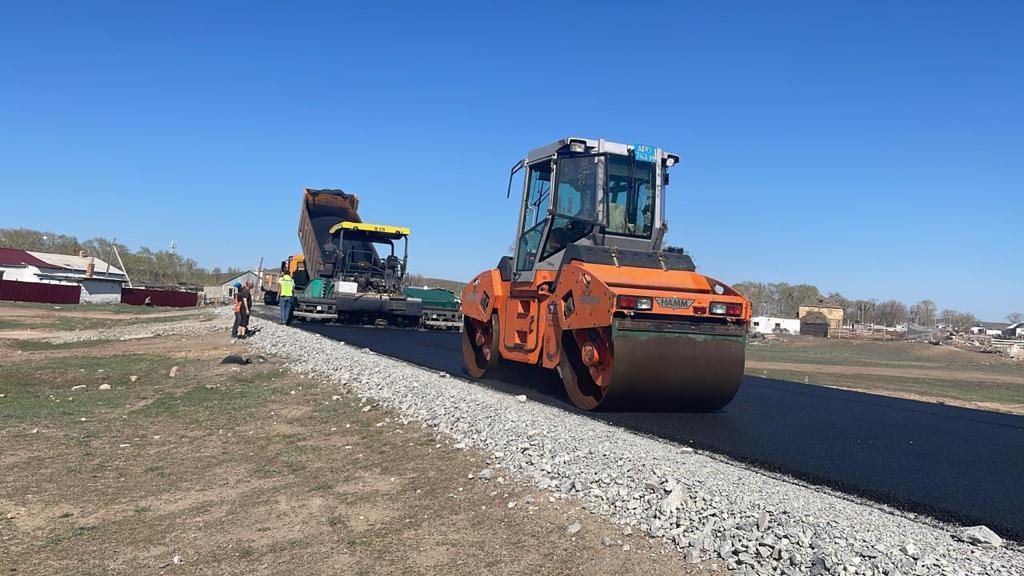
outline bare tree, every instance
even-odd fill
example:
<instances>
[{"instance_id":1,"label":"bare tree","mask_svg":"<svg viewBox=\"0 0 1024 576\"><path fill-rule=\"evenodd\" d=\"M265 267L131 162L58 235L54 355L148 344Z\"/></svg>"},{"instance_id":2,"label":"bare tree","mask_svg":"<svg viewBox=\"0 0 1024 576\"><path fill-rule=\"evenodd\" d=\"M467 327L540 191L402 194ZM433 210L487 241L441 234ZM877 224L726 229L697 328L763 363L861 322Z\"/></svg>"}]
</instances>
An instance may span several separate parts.
<instances>
[{"instance_id":1,"label":"bare tree","mask_svg":"<svg viewBox=\"0 0 1024 576\"><path fill-rule=\"evenodd\" d=\"M918 302L910 308L910 316L912 321L917 324L924 326L933 326L935 322L937 308L934 302L926 299Z\"/></svg>"},{"instance_id":2,"label":"bare tree","mask_svg":"<svg viewBox=\"0 0 1024 576\"><path fill-rule=\"evenodd\" d=\"M902 303L895 300L887 300L878 304L875 309L875 315L877 320L882 324L886 326L895 326L900 323L905 322L908 316L908 311L906 306Z\"/></svg>"},{"instance_id":3,"label":"bare tree","mask_svg":"<svg viewBox=\"0 0 1024 576\"><path fill-rule=\"evenodd\" d=\"M940 314L940 319L947 328L963 330L976 324L977 320L973 314L958 311L950 309L944 309Z\"/></svg>"},{"instance_id":4,"label":"bare tree","mask_svg":"<svg viewBox=\"0 0 1024 576\"><path fill-rule=\"evenodd\" d=\"M1012 324L1017 323L1024 321L1024 313L1015 312L1007 315L1006 318L1008 322Z\"/></svg>"},{"instance_id":5,"label":"bare tree","mask_svg":"<svg viewBox=\"0 0 1024 576\"><path fill-rule=\"evenodd\" d=\"M872 299L870 300L856 300L850 303L850 307L847 312L853 320L863 323L875 323L875 317L874 313L878 302Z\"/></svg>"}]
</instances>

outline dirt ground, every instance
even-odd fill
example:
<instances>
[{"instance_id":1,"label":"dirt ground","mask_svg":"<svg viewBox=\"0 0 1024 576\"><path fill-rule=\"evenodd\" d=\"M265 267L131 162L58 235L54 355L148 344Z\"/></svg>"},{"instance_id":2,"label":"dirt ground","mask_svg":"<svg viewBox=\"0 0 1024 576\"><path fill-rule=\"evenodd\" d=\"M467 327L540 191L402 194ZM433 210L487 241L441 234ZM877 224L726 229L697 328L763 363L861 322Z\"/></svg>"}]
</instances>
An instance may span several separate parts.
<instances>
[{"instance_id":1,"label":"dirt ground","mask_svg":"<svg viewBox=\"0 0 1024 576\"><path fill-rule=\"evenodd\" d=\"M996 411L1024 414L1024 362L1014 361L999 356L922 343L912 343L827 339L797 336L788 336L768 341L753 340L747 350L746 374L770 377L905 398Z\"/></svg>"},{"instance_id":2,"label":"dirt ground","mask_svg":"<svg viewBox=\"0 0 1024 576\"><path fill-rule=\"evenodd\" d=\"M0 339L35 339L52 337L68 331L93 331L131 324L171 322L208 315L208 311L194 308L182 309L135 306L120 304L98 305L61 305L2 302L0 306Z\"/></svg>"},{"instance_id":3,"label":"dirt ground","mask_svg":"<svg viewBox=\"0 0 1024 576\"><path fill-rule=\"evenodd\" d=\"M27 346L24 341L0 341L0 567L2 574L588 574L702 574L710 568L685 566L680 556L640 536L623 536L621 530L568 501L549 501L549 495L520 485L499 469L489 483L468 477L486 466L486 455L450 447L417 423L401 424L393 414L374 406L365 411L356 399L286 371L274 357L245 366L219 364L227 354L245 351L224 334L199 338L162 337L128 341ZM571 537L564 528L577 520L583 529Z\"/></svg>"}]
</instances>

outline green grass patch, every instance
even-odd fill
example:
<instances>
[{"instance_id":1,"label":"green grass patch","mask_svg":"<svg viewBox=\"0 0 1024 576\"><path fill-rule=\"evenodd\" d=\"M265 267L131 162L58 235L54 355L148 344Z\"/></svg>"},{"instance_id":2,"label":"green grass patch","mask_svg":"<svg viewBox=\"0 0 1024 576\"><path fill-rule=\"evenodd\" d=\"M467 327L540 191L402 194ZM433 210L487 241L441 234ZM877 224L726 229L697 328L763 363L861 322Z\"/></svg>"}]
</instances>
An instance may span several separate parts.
<instances>
[{"instance_id":1,"label":"green grass patch","mask_svg":"<svg viewBox=\"0 0 1024 576\"><path fill-rule=\"evenodd\" d=\"M93 347L107 342L103 340L88 340L73 342L57 343L40 340L15 340L10 342L9 346L14 349L24 351L40 351L67 350Z\"/></svg>"},{"instance_id":2,"label":"green grass patch","mask_svg":"<svg viewBox=\"0 0 1024 576\"><path fill-rule=\"evenodd\" d=\"M325 481L321 481L310 488L311 492L327 492L333 490L335 484Z\"/></svg>"},{"instance_id":3,"label":"green grass patch","mask_svg":"<svg viewBox=\"0 0 1024 576\"><path fill-rule=\"evenodd\" d=\"M85 317L72 314L64 314L58 311L56 315L38 318L24 317L17 320L8 320L0 321L0 329L26 330L31 329L53 331L71 331L105 329L132 325L166 323L200 318L201 311L193 311L186 314L163 316L150 316L142 315L135 317L125 314L123 318L107 318Z\"/></svg>"},{"instance_id":4,"label":"green grass patch","mask_svg":"<svg viewBox=\"0 0 1024 576\"><path fill-rule=\"evenodd\" d=\"M153 355L121 355L108 357L85 357L71 356L49 359L32 363L22 363L5 366L0 371L0 392L7 396L0 401L0 427L27 421L65 421L94 417L97 413L123 406L125 399L124 389L135 395L139 390L150 390L169 380L168 372L175 361L168 357ZM138 375L146 385L145 389L138 383L129 383L130 375ZM98 390L100 384L110 384L114 390ZM77 385L85 385L86 389L72 390Z\"/></svg>"},{"instance_id":5,"label":"green grass patch","mask_svg":"<svg viewBox=\"0 0 1024 576\"><path fill-rule=\"evenodd\" d=\"M39 543L44 546L56 546L69 540L81 537L96 529L96 525L89 524L73 528L67 531L57 533L46 538Z\"/></svg>"},{"instance_id":6,"label":"green grass patch","mask_svg":"<svg viewBox=\"0 0 1024 576\"><path fill-rule=\"evenodd\" d=\"M57 305L44 303L16 302L4 301L1 306L15 308L85 313L83 312L105 312L132 315L143 315L180 310L184 308L137 306L119 303L105 304L61 304Z\"/></svg>"},{"instance_id":7,"label":"green grass patch","mask_svg":"<svg viewBox=\"0 0 1024 576\"><path fill-rule=\"evenodd\" d=\"M195 423L232 428L244 421L238 418L239 414L248 412L275 396L288 393L266 384L281 375L281 371L274 369L259 371L252 367L244 367L238 372L214 380L193 383L193 387L180 392L168 393L131 412L129 417L185 419Z\"/></svg>"},{"instance_id":8,"label":"green grass patch","mask_svg":"<svg viewBox=\"0 0 1024 576\"><path fill-rule=\"evenodd\" d=\"M290 538L292 539L275 541L269 545L264 553L267 554L271 554L288 551L299 550L307 548L310 546L310 542L304 538Z\"/></svg>"},{"instance_id":9,"label":"green grass patch","mask_svg":"<svg viewBox=\"0 0 1024 576\"><path fill-rule=\"evenodd\" d=\"M10 330L21 329L27 327L25 323L13 320L4 319L0 319L0 330Z\"/></svg>"},{"instance_id":10,"label":"green grass patch","mask_svg":"<svg viewBox=\"0 0 1024 576\"><path fill-rule=\"evenodd\" d=\"M823 374L810 374L794 371L774 371L768 370L768 377L797 382L845 388L886 395L899 394L912 394L917 396L966 402L986 402L1008 404L1024 404L1024 387L1007 383L993 383L977 381L921 378L848 374L841 375ZM763 372L758 370L756 376L763 376Z\"/></svg>"}]
</instances>

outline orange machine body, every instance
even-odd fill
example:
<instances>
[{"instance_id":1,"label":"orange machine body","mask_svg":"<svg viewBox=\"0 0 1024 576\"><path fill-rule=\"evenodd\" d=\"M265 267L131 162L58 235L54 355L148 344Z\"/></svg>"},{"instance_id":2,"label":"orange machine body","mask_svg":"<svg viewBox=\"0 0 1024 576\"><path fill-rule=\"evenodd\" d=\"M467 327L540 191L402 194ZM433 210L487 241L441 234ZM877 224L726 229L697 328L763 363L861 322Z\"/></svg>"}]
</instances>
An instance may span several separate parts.
<instances>
[{"instance_id":1,"label":"orange machine body","mask_svg":"<svg viewBox=\"0 0 1024 576\"><path fill-rule=\"evenodd\" d=\"M662 246L668 228L664 213L664 192L669 180L667 172L680 158L651 146L617 144L603 140L568 138L534 150L514 167L509 182L519 169L526 170L513 256L504 256L496 267L481 273L464 287L461 300L464 319L462 350L467 371L473 378L482 378L505 361L557 369L572 402L581 409L619 409L716 410L731 402L742 382L746 336L751 314L751 303L729 286L698 272L689 254Z\"/></svg>"},{"instance_id":2,"label":"orange machine body","mask_svg":"<svg viewBox=\"0 0 1024 576\"><path fill-rule=\"evenodd\" d=\"M493 315L499 315L501 331L497 349L503 359L528 364L539 364L547 368L556 368L559 363L559 345L563 330L606 329L611 327L615 317L639 320L677 321L698 320L746 326L751 318L751 305L747 299L724 284L696 272L618 267L593 263L571 262L558 271L538 271L532 282L502 281L498 269L482 272L465 286L462 295L464 314L482 322L490 321ZM617 306L617 296L650 297L653 308L649 311L623 309ZM727 317L710 315L711 302L741 305L743 312L738 316Z\"/></svg>"}]
</instances>

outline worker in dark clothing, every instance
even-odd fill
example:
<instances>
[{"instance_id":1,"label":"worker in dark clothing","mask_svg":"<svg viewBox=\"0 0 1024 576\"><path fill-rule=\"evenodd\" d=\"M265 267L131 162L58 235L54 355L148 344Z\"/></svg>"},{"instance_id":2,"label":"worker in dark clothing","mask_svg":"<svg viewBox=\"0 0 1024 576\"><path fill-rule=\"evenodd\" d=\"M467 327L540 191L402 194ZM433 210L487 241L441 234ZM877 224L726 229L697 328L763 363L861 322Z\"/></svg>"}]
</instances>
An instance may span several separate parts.
<instances>
[{"instance_id":1,"label":"worker in dark clothing","mask_svg":"<svg viewBox=\"0 0 1024 576\"><path fill-rule=\"evenodd\" d=\"M251 294L246 298L244 289L239 281L234 284L233 306L234 318L232 329L232 338L244 338L249 315L251 299Z\"/></svg>"},{"instance_id":2,"label":"worker in dark clothing","mask_svg":"<svg viewBox=\"0 0 1024 576\"><path fill-rule=\"evenodd\" d=\"M245 285L240 291L243 306L241 309L242 314L240 320L238 337L244 338L248 336L248 326L252 308L252 293L254 286L253 280L247 280Z\"/></svg>"}]
</instances>

